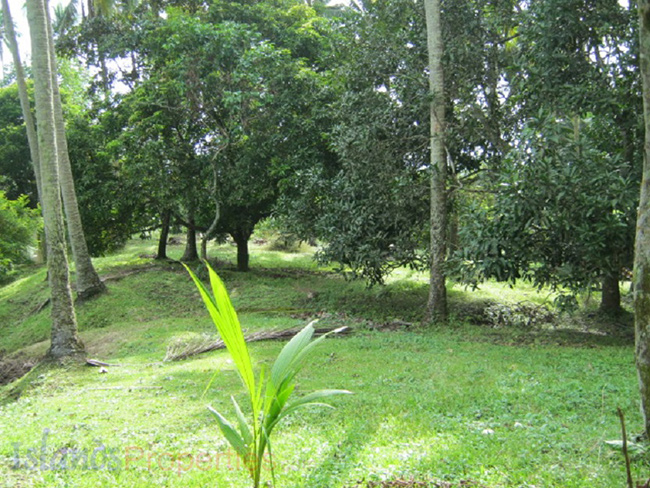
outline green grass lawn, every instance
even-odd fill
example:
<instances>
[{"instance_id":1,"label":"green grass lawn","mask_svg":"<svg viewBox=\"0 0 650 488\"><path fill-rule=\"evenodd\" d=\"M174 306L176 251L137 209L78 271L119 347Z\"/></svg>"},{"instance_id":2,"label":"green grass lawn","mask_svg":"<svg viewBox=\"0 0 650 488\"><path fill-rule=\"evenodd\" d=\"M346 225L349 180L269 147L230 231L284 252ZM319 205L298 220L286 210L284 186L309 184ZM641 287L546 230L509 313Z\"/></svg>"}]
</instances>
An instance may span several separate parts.
<instances>
[{"instance_id":1,"label":"green grass lawn","mask_svg":"<svg viewBox=\"0 0 650 488\"><path fill-rule=\"evenodd\" d=\"M298 395L314 389L339 388L354 391L354 395L333 398L334 410L315 408L296 413L276 431L273 447L276 487L353 487L384 480L417 480L461 486L464 480L486 487L625 487L625 468L621 453L610 448L604 442L621 438L616 406L626 411L629 432L641 430L633 350L628 330L618 335L598 335L585 330L585 316L574 330L497 329L456 320L447 328L377 331L371 326L397 320L418 323L426 300L426 283L422 276L405 270L395 275L386 287L367 289L363 283L347 282L329 269L316 267L309 252L288 254L252 247L251 273L238 273L233 269L234 247L221 246L211 249L246 331L298 326L319 315L323 323L354 325L355 334L324 340L299 378ZM111 277L108 294L77 307L79 327L90 356L113 364L104 375L96 368L70 364L59 368L39 366L25 378L0 389L0 487L245 487L247 478L207 410L207 403L229 415L231 393L243 404L243 388L225 351L216 351L179 362L163 362L169 344L213 333L213 326L186 272L177 264L155 264L145 256L155 251L155 241L132 241L121 253L96 260L101 275ZM0 348L9 356L36 356L47 351L49 309L34 313L47 297L44 269L26 270L22 278L0 289ZM476 293L454 286L449 292L456 317L469 304L483 300L543 303L549 297L532 289L489 284ZM257 342L249 346L256 364L270 364L283 345L277 342ZM634 454L632 470L637 479L650 476L648 455ZM179 258L183 248L173 247L169 255ZM209 390L202 396L215 370L219 371Z\"/></svg>"}]
</instances>

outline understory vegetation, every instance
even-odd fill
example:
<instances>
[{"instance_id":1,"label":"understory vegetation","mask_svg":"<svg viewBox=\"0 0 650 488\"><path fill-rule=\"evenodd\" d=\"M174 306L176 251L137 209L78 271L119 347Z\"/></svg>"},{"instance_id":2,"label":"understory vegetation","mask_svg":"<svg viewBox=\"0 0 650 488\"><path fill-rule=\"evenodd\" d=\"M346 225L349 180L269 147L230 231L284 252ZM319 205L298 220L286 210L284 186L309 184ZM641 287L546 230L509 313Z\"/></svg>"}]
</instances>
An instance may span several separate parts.
<instances>
[{"instance_id":1,"label":"understory vegetation","mask_svg":"<svg viewBox=\"0 0 650 488\"><path fill-rule=\"evenodd\" d=\"M303 409L278 426L273 447L276 487L410 486L529 487L611 487L625 484L625 465L622 453L605 442L622 439L616 407L626 412L628 433L643 430L637 402L631 317L626 313L606 319L596 315L598 296L584 297L581 311L572 315L556 313L550 306L555 296L520 284L514 288L489 282L476 291L451 285L451 325L424 329L419 326L427 296L426 276L406 269L395 270L385 286L368 288L314 262L312 249L289 253L268 250L272 243L260 241L252 246L250 273L236 272L234 246L227 244L209 248L212 263L223 278L246 333L300 327L316 317L323 326L350 326L353 332L321 342L297 381L296 396L321 388L346 389L355 393L337 398L335 410ZM109 292L77 307L80 334L90 357L109 365L101 368L68 363L63 369L39 364L24 377L0 387L0 476L7 487L161 487L246 486L248 474L221 435L205 405L229 412L232 393L244 410L245 392L227 353L222 350L197 355L182 361L164 361L169 350L215 339L214 328L193 283L178 262L183 245L169 246L170 261L153 262L154 241L134 240L120 252L96 260L96 268L109 285ZM24 269L20 278L0 289L0 348L4 365L33 362L48 350L49 325L45 268ZM260 341L248 345L254 364L270 366L284 344L279 341ZM650 474L650 463L640 445L631 445L632 473L639 481ZM219 371L204 395L215 369Z\"/></svg>"}]
</instances>

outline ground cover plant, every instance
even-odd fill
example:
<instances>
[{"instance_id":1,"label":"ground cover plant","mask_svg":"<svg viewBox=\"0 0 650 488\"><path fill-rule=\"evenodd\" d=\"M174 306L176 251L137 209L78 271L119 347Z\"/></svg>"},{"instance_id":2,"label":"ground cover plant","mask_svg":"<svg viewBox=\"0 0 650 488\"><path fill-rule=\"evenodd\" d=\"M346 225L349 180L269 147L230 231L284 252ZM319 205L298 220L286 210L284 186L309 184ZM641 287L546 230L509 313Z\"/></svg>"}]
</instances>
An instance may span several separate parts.
<instances>
[{"instance_id":1,"label":"ground cover plant","mask_svg":"<svg viewBox=\"0 0 650 488\"><path fill-rule=\"evenodd\" d=\"M640 432L633 348L625 316L614 323L601 324L582 316L548 327L533 328L502 326L472 320L485 302L542 304L553 299L524 286L512 289L491 283L477 293L457 286L450 290L453 318L450 326L421 331L417 326L426 296L426 277L400 269L383 288L367 289L363 283L348 282L328 268L317 268L309 253L281 253L253 247L250 274L234 271L234 247L227 245L209 249L228 288L245 332L300 326L319 316L322 323L354 325L354 335L330 338L316 346L310 368L297 379L296 395L324 388L349 389L356 394L337 398L335 410L306 409L279 425L273 447L277 487L320 487L382 486L381 481L413 480L434 486L539 487L608 487L625 485L625 469L620 452L605 442L621 438L616 408L625 410L630 433ZM197 291L180 264L152 262L153 241L131 241L122 252L96 260L100 275L110 278L109 293L78 307L80 334L91 356L108 363L107 372L71 363L62 368L35 367L25 378L0 387L0 478L6 487L159 487L247 486L250 475L224 438L218 436L206 403L221 411L231 410L230 394L243 406L247 396L227 351L216 351L177 362L163 362L168 347L174 340L215 333ZM33 268L0 290L0 346L6 358L35 357L47 350L47 308L40 308L47 295L43 269ZM278 342L256 342L248 346L254 363L269 368L285 344ZM637 480L650 475L648 458L641 453L632 456L632 471ZM202 394L216 367L220 372L203 398ZM183 248L171 247L170 257L179 258Z\"/></svg>"}]
</instances>

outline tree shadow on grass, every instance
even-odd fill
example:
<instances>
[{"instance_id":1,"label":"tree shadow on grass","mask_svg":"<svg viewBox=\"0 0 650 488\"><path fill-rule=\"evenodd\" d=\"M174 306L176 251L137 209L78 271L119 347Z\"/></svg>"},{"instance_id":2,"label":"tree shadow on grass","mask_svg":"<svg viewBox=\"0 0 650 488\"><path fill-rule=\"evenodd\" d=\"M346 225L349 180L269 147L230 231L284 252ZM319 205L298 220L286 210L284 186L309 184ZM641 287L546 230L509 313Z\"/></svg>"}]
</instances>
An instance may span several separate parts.
<instances>
[{"instance_id":1,"label":"tree shadow on grass","mask_svg":"<svg viewBox=\"0 0 650 488\"><path fill-rule=\"evenodd\" d=\"M370 424L368 420L358 420L348 430L346 438L330 448L329 454L323 458L320 464L312 470L310 475L301 486L313 488L329 488L336 485L343 480L346 476L357 464L360 454L364 448L371 440L377 429L376 425Z\"/></svg>"},{"instance_id":2,"label":"tree shadow on grass","mask_svg":"<svg viewBox=\"0 0 650 488\"><path fill-rule=\"evenodd\" d=\"M508 346L528 346L532 345L539 346L549 346L581 348L614 347L626 347L634 344L634 338L633 329L616 332L610 332L594 330L578 330L566 328L562 329L540 329L532 330L512 328L492 329L486 326L474 334L470 333L468 338L467 334L464 338L478 342L486 342ZM469 331L466 326L465 331Z\"/></svg>"}]
</instances>

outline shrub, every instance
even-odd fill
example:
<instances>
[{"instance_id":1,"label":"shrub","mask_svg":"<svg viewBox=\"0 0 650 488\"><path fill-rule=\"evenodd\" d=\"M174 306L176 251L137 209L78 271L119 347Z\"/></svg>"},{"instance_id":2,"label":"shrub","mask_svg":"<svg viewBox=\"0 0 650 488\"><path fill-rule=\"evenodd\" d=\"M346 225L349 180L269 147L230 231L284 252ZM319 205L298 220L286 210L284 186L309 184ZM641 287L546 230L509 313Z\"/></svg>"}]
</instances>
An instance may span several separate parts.
<instances>
[{"instance_id":1,"label":"shrub","mask_svg":"<svg viewBox=\"0 0 650 488\"><path fill-rule=\"evenodd\" d=\"M29 248L36 243L36 236L42 224L39 215L39 211L28 207L28 200L26 196L22 196L15 200L7 199L4 192L0 191L0 280L4 280L10 275L16 264L26 263L30 260Z\"/></svg>"}]
</instances>

